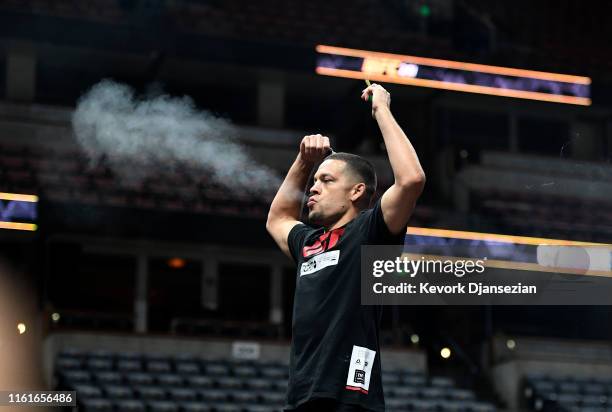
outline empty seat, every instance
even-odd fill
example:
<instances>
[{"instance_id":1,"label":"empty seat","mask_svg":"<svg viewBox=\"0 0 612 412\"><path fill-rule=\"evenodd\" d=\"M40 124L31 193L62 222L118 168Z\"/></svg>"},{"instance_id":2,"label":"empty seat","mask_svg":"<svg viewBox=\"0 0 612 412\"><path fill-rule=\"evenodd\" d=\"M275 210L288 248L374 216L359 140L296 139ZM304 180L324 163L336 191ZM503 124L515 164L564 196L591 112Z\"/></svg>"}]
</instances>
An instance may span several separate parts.
<instances>
[{"instance_id":1,"label":"empty seat","mask_svg":"<svg viewBox=\"0 0 612 412\"><path fill-rule=\"evenodd\" d=\"M385 398L391 397L392 396L395 389L398 388L398 385L384 385L383 387L383 391Z\"/></svg>"},{"instance_id":2,"label":"empty seat","mask_svg":"<svg viewBox=\"0 0 612 412\"><path fill-rule=\"evenodd\" d=\"M130 360L139 361L142 357L141 353L130 351L121 351L116 354L118 361L125 360Z\"/></svg>"},{"instance_id":3,"label":"empty seat","mask_svg":"<svg viewBox=\"0 0 612 412\"><path fill-rule=\"evenodd\" d=\"M81 370L65 370L60 373L60 378L65 384L78 383L86 383L91 382L92 378L90 372Z\"/></svg>"},{"instance_id":4,"label":"empty seat","mask_svg":"<svg viewBox=\"0 0 612 412\"><path fill-rule=\"evenodd\" d=\"M113 361L109 358L89 358L86 363L86 367L90 370L112 370L113 366Z\"/></svg>"},{"instance_id":5,"label":"empty seat","mask_svg":"<svg viewBox=\"0 0 612 412\"><path fill-rule=\"evenodd\" d=\"M179 404L183 412L208 412L212 411L212 407L204 403L200 402L187 402Z\"/></svg>"},{"instance_id":6,"label":"empty seat","mask_svg":"<svg viewBox=\"0 0 612 412\"><path fill-rule=\"evenodd\" d=\"M149 372L160 373L166 373L171 372L172 368L171 367L170 362L162 360L151 360L146 363L146 368Z\"/></svg>"},{"instance_id":7,"label":"empty seat","mask_svg":"<svg viewBox=\"0 0 612 412\"><path fill-rule=\"evenodd\" d=\"M272 390L276 388L275 381L264 379L257 379L255 380L246 380L245 385L247 387L254 390L259 391L263 391Z\"/></svg>"},{"instance_id":8,"label":"empty seat","mask_svg":"<svg viewBox=\"0 0 612 412\"><path fill-rule=\"evenodd\" d=\"M225 376L229 375L229 370L228 366L219 364L206 364L204 370L205 368L205 374L209 376Z\"/></svg>"},{"instance_id":9,"label":"empty seat","mask_svg":"<svg viewBox=\"0 0 612 412\"><path fill-rule=\"evenodd\" d=\"M493 404L485 402L473 402L469 405L469 409L473 412L495 412L496 410L495 406Z\"/></svg>"},{"instance_id":10,"label":"empty seat","mask_svg":"<svg viewBox=\"0 0 612 412\"><path fill-rule=\"evenodd\" d=\"M409 375L422 375L423 373L422 371L414 369L402 367L400 368L393 368L389 371L397 373L400 377L401 377Z\"/></svg>"},{"instance_id":11,"label":"empty seat","mask_svg":"<svg viewBox=\"0 0 612 412\"><path fill-rule=\"evenodd\" d=\"M278 392L262 392L261 394L260 392L260 397L263 403L267 404L276 405L280 405L284 403L285 401L285 394Z\"/></svg>"},{"instance_id":12,"label":"empty seat","mask_svg":"<svg viewBox=\"0 0 612 412\"><path fill-rule=\"evenodd\" d=\"M213 382L212 378L205 376L191 376L186 379L186 380L189 386L196 388L208 388L212 387L213 383Z\"/></svg>"},{"instance_id":13,"label":"empty seat","mask_svg":"<svg viewBox=\"0 0 612 412\"><path fill-rule=\"evenodd\" d=\"M100 399L80 399L79 402L82 408L83 412L113 412L113 406L111 400L104 399L98 398Z\"/></svg>"},{"instance_id":14,"label":"empty seat","mask_svg":"<svg viewBox=\"0 0 612 412\"><path fill-rule=\"evenodd\" d=\"M403 386L395 386L392 391L392 395L398 398L416 398L418 395L418 391L416 388Z\"/></svg>"},{"instance_id":15,"label":"empty seat","mask_svg":"<svg viewBox=\"0 0 612 412\"><path fill-rule=\"evenodd\" d=\"M464 389L453 388L446 391L448 397L452 399L459 400L471 400L475 398L475 396L473 392L469 390L465 389Z\"/></svg>"},{"instance_id":16,"label":"empty seat","mask_svg":"<svg viewBox=\"0 0 612 412\"><path fill-rule=\"evenodd\" d=\"M126 412L146 412L146 405L140 400L131 399L133 400L120 400L115 402L116 407L117 411Z\"/></svg>"},{"instance_id":17,"label":"empty seat","mask_svg":"<svg viewBox=\"0 0 612 412\"><path fill-rule=\"evenodd\" d=\"M181 386L183 384L183 380L179 375L173 374L162 374L157 376L157 380L160 385L168 386L173 387Z\"/></svg>"},{"instance_id":18,"label":"empty seat","mask_svg":"<svg viewBox=\"0 0 612 412\"><path fill-rule=\"evenodd\" d=\"M273 385L276 390L282 391L286 391L286 390L288 386L288 380L286 379L274 379L276 380L272 380Z\"/></svg>"},{"instance_id":19,"label":"empty seat","mask_svg":"<svg viewBox=\"0 0 612 412\"><path fill-rule=\"evenodd\" d=\"M580 395L573 393L559 393L557 397L557 401L561 404L571 406L579 403L581 399Z\"/></svg>"},{"instance_id":20,"label":"empty seat","mask_svg":"<svg viewBox=\"0 0 612 412\"><path fill-rule=\"evenodd\" d=\"M426 384L426 380L425 376L421 375L405 375L401 377L401 382L406 385L415 386L423 386Z\"/></svg>"},{"instance_id":21,"label":"empty seat","mask_svg":"<svg viewBox=\"0 0 612 412\"><path fill-rule=\"evenodd\" d=\"M245 405L244 408L246 412L278 412L279 408L277 407L265 405Z\"/></svg>"},{"instance_id":22,"label":"empty seat","mask_svg":"<svg viewBox=\"0 0 612 412\"><path fill-rule=\"evenodd\" d=\"M231 397L236 403L251 404L258 403L258 396L256 392L252 391L241 390L239 391L231 391Z\"/></svg>"},{"instance_id":23,"label":"empty seat","mask_svg":"<svg viewBox=\"0 0 612 412\"><path fill-rule=\"evenodd\" d=\"M195 362L179 362L177 363L176 364L176 369L177 373L183 374L186 375L195 375L200 373L200 369L199 365Z\"/></svg>"},{"instance_id":24,"label":"empty seat","mask_svg":"<svg viewBox=\"0 0 612 412\"><path fill-rule=\"evenodd\" d=\"M77 394L78 398L102 398L102 391L99 387L92 385L84 385L80 384L73 387Z\"/></svg>"},{"instance_id":25,"label":"empty seat","mask_svg":"<svg viewBox=\"0 0 612 412\"><path fill-rule=\"evenodd\" d=\"M143 399L154 400L161 400L166 397L166 393L164 389L159 387L153 386L139 386L135 388L135 392L139 397Z\"/></svg>"},{"instance_id":26,"label":"empty seat","mask_svg":"<svg viewBox=\"0 0 612 412\"><path fill-rule=\"evenodd\" d=\"M432 377L430 380L430 384L435 387L452 387L454 386L454 382L452 378L447 377L443 377L437 376L439 377Z\"/></svg>"},{"instance_id":27,"label":"empty seat","mask_svg":"<svg viewBox=\"0 0 612 412\"><path fill-rule=\"evenodd\" d=\"M179 405L172 401L154 401L148 402L149 412L179 412Z\"/></svg>"},{"instance_id":28,"label":"empty seat","mask_svg":"<svg viewBox=\"0 0 612 412\"><path fill-rule=\"evenodd\" d=\"M383 384L396 384L400 382L400 376L395 373L384 373L383 371L382 376L382 380Z\"/></svg>"},{"instance_id":29,"label":"empty seat","mask_svg":"<svg viewBox=\"0 0 612 412\"><path fill-rule=\"evenodd\" d=\"M606 393L606 388L603 384L599 383L586 383L582 385L582 389L585 394L598 395L602 395Z\"/></svg>"},{"instance_id":30,"label":"empty seat","mask_svg":"<svg viewBox=\"0 0 612 412\"><path fill-rule=\"evenodd\" d=\"M419 390L420 395L425 398L434 399L438 399L443 397L446 393L442 388L428 387L424 387Z\"/></svg>"},{"instance_id":31,"label":"empty seat","mask_svg":"<svg viewBox=\"0 0 612 412\"><path fill-rule=\"evenodd\" d=\"M186 402L193 401L197 400L197 393L194 389L186 388L170 388L168 391L170 397L177 401L182 401Z\"/></svg>"},{"instance_id":32,"label":"empty seat","mask_svg":"<svg viewBox=\"0 0 612 412\"><path fill-rule=\"evenodd\" d=\"M612 410L612 407L605 409L601 407L585 406L581 406L583 407L575 407L569 408L569 412L607 412L611 410Z\"/></svg>"},{"instance_id":33,"label":"empty seat","mask_svg":"<svg viewBox=\"0 0 612 412\"><path fill-rule=\"evenodd\" d=\"M550 381L544 380L537 380L535 381L531 381L529 384L530 387L532 387L534 392L537 393L551 392L555 391L556 387L555 383Z\"/></svg>"},{"instance_id":34,"label":"empty seat","mask_svg":"<svg viewBox=\"0 0 612 412\"><path fill-rule=\"evenodd\" d=\"M223 378L218 378L216 382L220 388L229 389L237 389L243 387L243 383L241 379L240 378L230 377L221 377Z\"/></svg>"},{"instance_id":35,"label":"empty seat","mask_svg":"<svg viewBox=\"0 0 612 412\"><path fill-rule=\"evenodd\" d=\"M126 379L130 384L135 385L152 385L154 381L153 376L149 374L145 373L135 372L137 373L130 373L126 375Z\"/></svg>"},{"instance_id":36,"label":"empty seat","mask_svg":"<svg viewBox=\"0 0 612 412\"><path fill-rule=\"evenodd\" d=\"M225 390L213 389L203 389L199 391L199 393L203 400L211 402L220 402L225 401L229 399L229 392Z\"/></svg>"},{"instance_id":37,"label":"empty seat","mask_svg":"<svg viewBox=\"0 0 612 412\"><path fill-rule=\"evenodd\" d=\"M601 407L606 404L607 397L600 395L585 395L587 394L581 396L581 402L583 406L592 407Z\"/></svg>"},{"instance_id":38,"label":"empty seat","mask_svg":"<svg viewBox=\"0 0 612 412\"><path fill-rule=\"evenodd\" d=\"M75 369L80 369L82 365L82 361L79 358L71 356L60 356L56 361L56 367L58 370Z\"/></svg>"},{"instance_id":39,"label":"empty seat","mask_svg":"<svg viewBox=\"0 0 612 412\"><path fill-rule=\"evenodd\" d=\"M100 384L118 384L122 382L122 376L120 373L111 371L106 371L102 372L96 372L95 375L95 380Z\"/></svg>"},{"instance_id":40,"label":"empty seat","mask_svg":"<svg viewBox=\"0 0 612 412\"><path fill-rule=\"evenodd\" d=\"M396 411L407 410L409 404L408 403L406 399L390 398L389 399L385 399L385 404L386 408Z\"/></svg>"},{"instance_id":41,"label":"empty seat","mask_svg":"<svg viewBox=\"0 0 612 412\"><path fill-rule=\"evenodd\" d=\"M432 400L420 399L414 399L410 400L406 401L411 405L412 409L413 409L420 412L425 412L434 411L438 408L437 407L436 401Z\"/></svg>"},{"instance_id":42,"label":"empty seat","mask_svg":"<svg viewBox=\"0 0 612 412\"><path fill-rule=\"evenodd\" d=\"M469 403L465 401L452 401L444 400L438 402L439 409L444 412L466 412L469 408Z\"/></svg>"},{"instance_id":43,"label":"empty seat","mask_svg":"<svg viewBox=\"0 0 612 412\"><path fill-rule=\"evenodd\" d=\"M246 378L244 377L254 377L258 375L257 370L255 367L251 366L237 366L233 368L233 372L235 376Z\"/></svg>"},{"instance_id":44,"label":"empty seat","mask_svg":"<svg viewBox=\"0 0 612 412\"><path fill-rule=\"evenodd\" d=\"M562 393L579 393L580 391L580 386L578 383L574 382L562 382L558 385L559 387L559 391Z\"/></svg>"},{"instance_id":45,"label":"empty seat","mask_svg":"<svg viewBox=\"0 0 612 412\"><path fill-rule=\"evenodd\" d=\"M131 388L127 386L113 385L109 385L104 387L104 391L107 397L113 399L128 399L134 396L133 392Z\"/></svg>"},{"instance_id":46,"label":"empty seat","mask_svg":"<svg viewBox=\"0 0 612 412\"><path fill-rule=\"evenodd\" d=\"M284 378L288 376L288 371L286 368L282 367L265 367L260 370L261 374L261 376L269 378Z\"/></svg>"},{"instance_id":47,"label":"empty seat","mask_svg":"<svg viewBox=\"0 0 612 412\"><path fill-rule=\"evenodd\" d=\"M215 411L218 412L242 412L242 407L238 405L231 403L214 403L212 406Z\"/></svg>"},{"instance_id":48,"label":"empty seat","mask_svg":"<svg viewBox=\"0 0 612 412\"><path fill-rule=\"evenodd\" d=\"M132 372L141 371L142 366L140 361L135 359L122 359L117 361L117 370L124 372Z\"/></svg>"}]
</instances>

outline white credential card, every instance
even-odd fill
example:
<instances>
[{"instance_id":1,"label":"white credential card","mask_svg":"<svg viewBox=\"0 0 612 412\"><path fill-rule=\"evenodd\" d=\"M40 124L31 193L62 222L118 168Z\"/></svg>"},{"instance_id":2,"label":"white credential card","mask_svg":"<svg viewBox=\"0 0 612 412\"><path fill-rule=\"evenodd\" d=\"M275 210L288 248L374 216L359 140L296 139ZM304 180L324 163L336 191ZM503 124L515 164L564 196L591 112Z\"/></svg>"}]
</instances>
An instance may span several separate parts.
<instances>
[{"instance_id":1,"label":"white credential card","mask_svg":"<svg viewBox=\"0 0 612 412\"><path fill-rule=\"evenodd\" d=\"M349 370L346 385L351 387L358 388L368 391L370 382L371 372L376 352L367 348L354 345L353 347Z\"/></svg>"}]
</instances>

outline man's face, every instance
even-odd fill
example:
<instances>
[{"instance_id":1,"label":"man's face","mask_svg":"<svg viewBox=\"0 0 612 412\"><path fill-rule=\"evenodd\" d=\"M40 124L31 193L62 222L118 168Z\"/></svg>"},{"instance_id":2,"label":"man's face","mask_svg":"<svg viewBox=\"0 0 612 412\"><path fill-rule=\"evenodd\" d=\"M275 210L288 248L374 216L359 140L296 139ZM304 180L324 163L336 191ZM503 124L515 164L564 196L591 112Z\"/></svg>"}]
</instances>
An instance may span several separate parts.
<instances>
[{"instance_id":1,"label":"man's face","mask_svg":"<svg viewBox=\"0 0 612 412\"><path fill-rule=\"evenodd\" d=\"M351 196L355 182L351 174L346 172L346 163L341 160L332 159L323 161L314 175L314 182L310 189L307 206L309 211L308 217L311 222L322 225L328 225L332 224L340 218L352 205Z\"/></svg>"}]
</instances>

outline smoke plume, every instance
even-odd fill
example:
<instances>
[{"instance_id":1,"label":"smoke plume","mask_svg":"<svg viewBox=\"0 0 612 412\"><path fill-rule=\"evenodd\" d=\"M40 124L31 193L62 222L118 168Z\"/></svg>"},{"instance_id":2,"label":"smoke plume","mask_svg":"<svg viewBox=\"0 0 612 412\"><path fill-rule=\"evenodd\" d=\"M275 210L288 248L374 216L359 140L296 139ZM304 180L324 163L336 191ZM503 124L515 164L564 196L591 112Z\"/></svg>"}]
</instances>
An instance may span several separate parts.
<instances>
[{"instance_id":1,"label":"smoke plume","mask_svg":"<svg viewBox=\"0 0 612 412\"><path fill-rule=\"evenodd\" d=\"M224 186L232 192L268 195L279 187L281 181L271 169L254 161L236 139L239 130L228 121L196 108L190 97L176 97L161 95L151 98L141 98L128 86L104 79L80 98L72 119L73 130L79 143L94 165L104 160L124 182L138 182L159 172L180 170L193 174L196 179L204 177Z\"/></svg>"}]
</instances>

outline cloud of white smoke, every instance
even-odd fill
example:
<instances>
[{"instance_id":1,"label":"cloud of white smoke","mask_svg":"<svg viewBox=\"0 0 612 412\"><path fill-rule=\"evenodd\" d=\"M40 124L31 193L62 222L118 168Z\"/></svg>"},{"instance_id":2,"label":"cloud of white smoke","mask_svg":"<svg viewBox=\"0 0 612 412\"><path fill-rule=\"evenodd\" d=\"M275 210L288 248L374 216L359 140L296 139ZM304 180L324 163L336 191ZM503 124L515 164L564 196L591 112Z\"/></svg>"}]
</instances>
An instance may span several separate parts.
<instances>
[{"instance_id":1,"label":"cloud of white smoke","mask_svg":"<svg viewBox=\"0 0 612 412\"><path fill-rule=\"evenodd\" d=\"M271 169L254 161L236 139L239 130L228 121L217 117L208 112L198 110L189 97L174 97L163 95L147 99L139 98L131 87L104 79L80 98L72 119L73 130L79 143L95 165L104 159L118 176L128 182L136 182L165 170L173 171L179 169L202 176L224 186L232 192L268 195L277 189L282 181Z\"/></svg>"}]
</instances>

